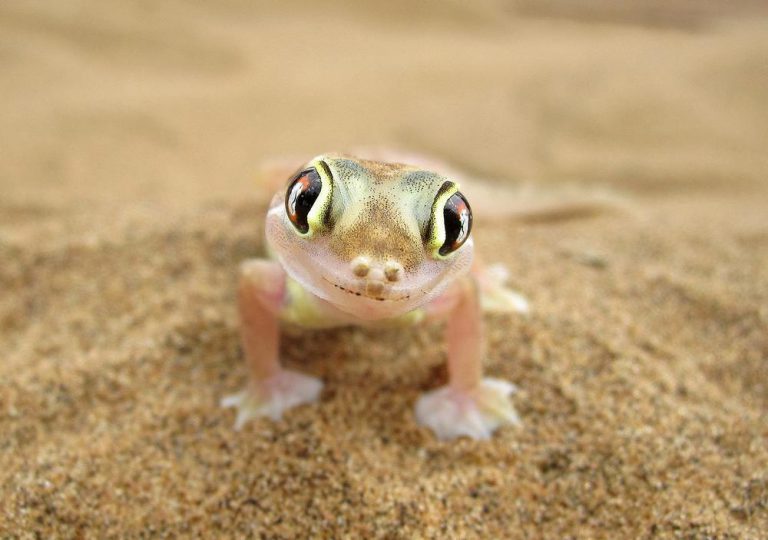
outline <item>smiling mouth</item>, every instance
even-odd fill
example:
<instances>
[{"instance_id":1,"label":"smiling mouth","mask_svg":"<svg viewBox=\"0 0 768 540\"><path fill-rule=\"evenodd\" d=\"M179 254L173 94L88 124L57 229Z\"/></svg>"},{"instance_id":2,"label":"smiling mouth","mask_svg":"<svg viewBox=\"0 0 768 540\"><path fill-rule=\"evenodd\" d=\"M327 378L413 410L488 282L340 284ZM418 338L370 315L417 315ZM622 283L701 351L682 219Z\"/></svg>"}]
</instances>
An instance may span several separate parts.
<instances>
[{"instance_id":1,"label":"smiling mouth","mask_svg":"<svg viewBox=\"0 0 768 540\"><path fill-rule=\"evenodd\" d=\"M340 285L329 279L323 276L323 280L334 286L336 288L346 293L354 296L366 298L382 302L387 301L391 301L393 302L406 300L410 298L410 295L405 295L398 297L391 297L375 296L367 294L365 292Z\"/></svg>"}]
</instances>

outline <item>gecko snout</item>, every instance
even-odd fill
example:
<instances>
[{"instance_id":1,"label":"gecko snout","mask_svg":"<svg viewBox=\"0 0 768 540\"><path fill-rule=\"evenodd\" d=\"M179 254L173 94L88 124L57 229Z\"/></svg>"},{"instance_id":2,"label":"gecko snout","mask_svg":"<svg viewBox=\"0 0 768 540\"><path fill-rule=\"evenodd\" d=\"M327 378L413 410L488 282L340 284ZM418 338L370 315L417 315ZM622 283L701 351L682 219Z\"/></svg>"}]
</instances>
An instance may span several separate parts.
<instances>
[{"instance_id":1,"label":"gecko snout","mask_svg":"<svg viewBox=\"0 0 768 540\"><path fill-rule=\"evenodd\" d=\"M352 272L356 277L361 278L363 289L366 295L372 297L383 297L389 285L400 280L403 274L403 268L401 264L395 261L387 261L383 263L376 263L369 258L364 256L358 256L351 262L350 267Z\"/></svg>"}]
</instances>

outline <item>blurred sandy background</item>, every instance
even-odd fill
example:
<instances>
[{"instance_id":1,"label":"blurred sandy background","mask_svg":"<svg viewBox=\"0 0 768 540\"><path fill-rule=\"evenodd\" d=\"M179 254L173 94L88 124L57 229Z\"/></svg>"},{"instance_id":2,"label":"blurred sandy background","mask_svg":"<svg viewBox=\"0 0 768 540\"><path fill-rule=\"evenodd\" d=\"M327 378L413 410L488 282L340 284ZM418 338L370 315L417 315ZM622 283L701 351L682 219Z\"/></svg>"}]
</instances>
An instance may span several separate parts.
<instances>
[{"instance_id":1,"label":"blurred sandy background","mask_svg":"<svg viewBox=\"0 0 768 540\"><path fill-rule=\"evenodd\" d=\"M768 519L768 23L759 3L570 1L390 2L372 5L291 1L266 6L247 2L84 2L2 1L0 14L0 537L308 536L541 538L592 537L766 538ZM500 182L607 189L628 200L632 211L525 223L489 223L475 228L481 254L510 266L513 282L532 302L532 317L491 317L488 373L516 381L523 428L502 430L492 442L438 443L412 420L412 406L419 392L439 385L444 376L438 328L395 333L345 330L294 336L283 347L288 364L322 377L327 384L320 406L297 409L280 422L258 421L239 434L217 399L244 384L233 301L236 263L261 251L263 200L253 180L261 160L277 155L301 155L383 143L443 157L468 172Z\"/></svg>"}]
</instances>

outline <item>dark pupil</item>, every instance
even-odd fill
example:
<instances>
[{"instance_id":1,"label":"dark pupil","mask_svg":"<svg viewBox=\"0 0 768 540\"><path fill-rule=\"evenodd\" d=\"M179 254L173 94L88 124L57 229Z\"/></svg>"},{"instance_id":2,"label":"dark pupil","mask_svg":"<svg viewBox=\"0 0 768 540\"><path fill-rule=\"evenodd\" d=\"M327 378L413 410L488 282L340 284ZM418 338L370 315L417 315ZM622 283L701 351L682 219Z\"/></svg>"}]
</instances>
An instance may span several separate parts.
<instances>
[{"instance_id":1,"label":"dark pupil","mask_svg":"<svg viewBox=\"0 0 768 540\"><path fill-rule=\"evenodd\" d=\"M290 183L286 195L285 205L287 214L290 220L297 229L303 234L309 231L308 215L322 188L322 182L318 173L314 168L310 168L299 173Z\"/></svg>"},{"instance_id":2,"label":"dark pupil","mask_svg":"<svg viewBox=\"0 0 768 540\"><path fill-rule=\"evenodd\" d=\"M444 207L443 214L446 235L444 244L439 250L440 255L444 256L456 250L461 247L468 237L471 229L472 221L472 217L471 210L468 203L462 194L457 192L448 199Z\"/></svg>"}]
</instances>

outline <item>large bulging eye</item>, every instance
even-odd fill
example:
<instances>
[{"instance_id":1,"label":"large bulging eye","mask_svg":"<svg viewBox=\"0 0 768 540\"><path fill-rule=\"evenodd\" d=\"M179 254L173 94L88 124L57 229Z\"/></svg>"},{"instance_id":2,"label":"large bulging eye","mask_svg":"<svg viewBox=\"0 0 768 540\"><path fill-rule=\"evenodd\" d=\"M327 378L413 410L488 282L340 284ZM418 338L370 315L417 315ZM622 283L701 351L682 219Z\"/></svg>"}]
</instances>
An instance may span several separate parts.
<instances>
[{"instance_id":1,"label":"large bulging eye","mask_svg":"<svg viewBox=\"0 0 768 540\"><path fill-rule=\"evenodd\" d=\"M285 203L285 208L288 218L296 229L302 234L306 234L309 230L308 216L322 189L322 181L317 171L313 168L309 168L299 173L289 182L286 194Z\"/></svg>"},{"instance_id":2,"label":"large bulging eye","mask_svg":"<svg viewBox=\"0 0 768 540\"><path fill-rule=\"evenodd\" d=\"M445 239L443 244L438 251L441 256L445 256L457 250L465 243L469 236L472 224L472 216L471 209L466 199L460 192L456 192L452 196L448 198L443 209L443 214L445 233Z\"/></svg>"}]
</instances>

